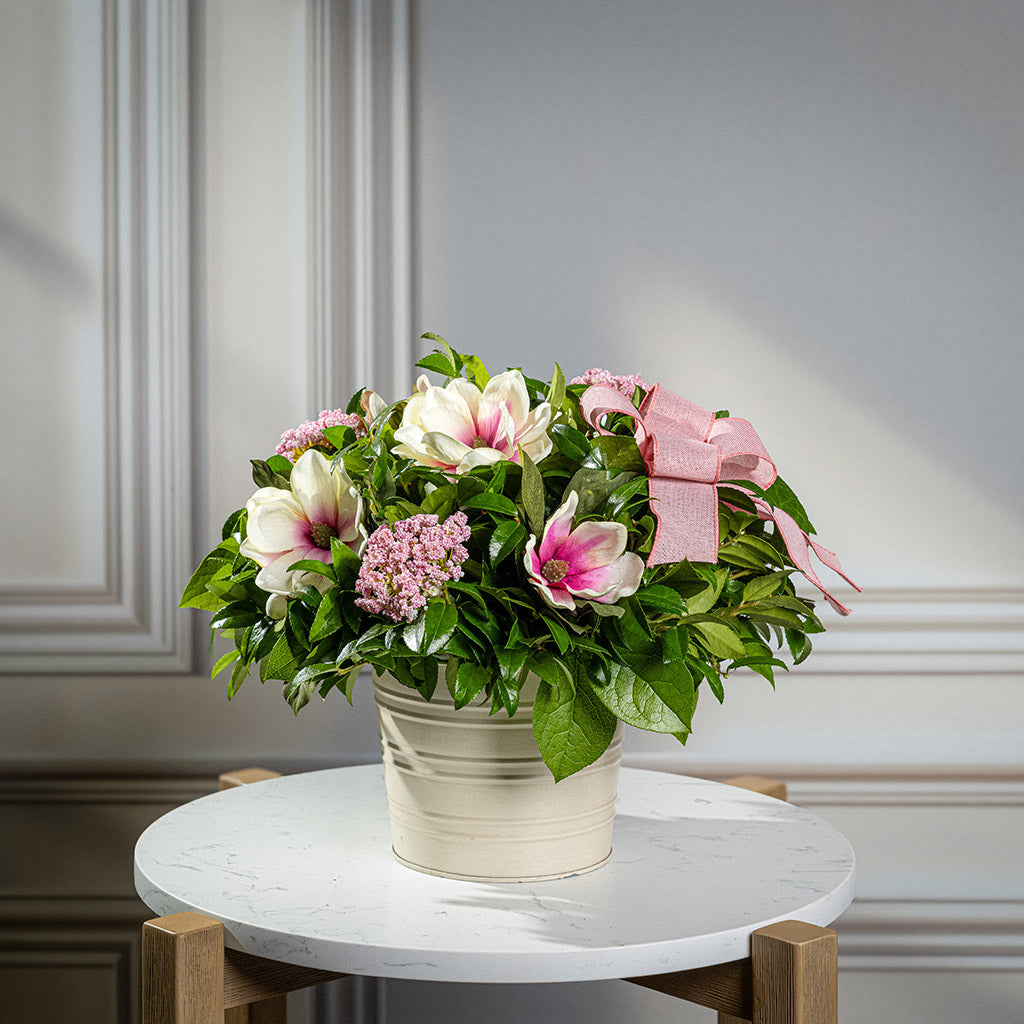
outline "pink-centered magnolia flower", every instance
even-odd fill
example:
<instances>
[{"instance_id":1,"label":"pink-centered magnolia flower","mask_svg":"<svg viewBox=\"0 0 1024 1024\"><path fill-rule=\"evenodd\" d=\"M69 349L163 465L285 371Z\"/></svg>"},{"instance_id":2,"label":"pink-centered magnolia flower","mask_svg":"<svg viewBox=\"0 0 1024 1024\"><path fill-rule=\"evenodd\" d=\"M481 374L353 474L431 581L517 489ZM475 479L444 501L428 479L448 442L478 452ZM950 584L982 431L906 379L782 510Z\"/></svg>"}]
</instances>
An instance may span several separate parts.
<instances>
[{"instance_id":1,"label":"pink-centered magnolia flower","mask_svg":"<svg viewBox=\"0 0 1024 1024\"><path fill-rule=\"evenodd\" d=\"M424 376L417 382L417 390L404 407L402 426L395 433L395 454L425 465L459 473L503 460L519 462L519 447L535 462L545 458L551 450L552 442L548 432L551 416L550 404L545 401L532 410L522 373L517 369L493 376L482 391L473 383L461 378L452 379L445 387L431 385Z\"/></svg>"},{"instance_id":2,"label":"pink-centered magnolia flower","mask_svg":"<svg viewBox=\"0 0 1024 1024\"><path fill-rule=\"evenodd\" d=\"M323 593L333 585L327 578L316 573L288 569L297 560L312 559L327 563L331 561L331 540L336 537L360 554L368 536L362 522L361 496L341 465L332 469L331 462L316 450L308 450L297 459L290 476L291 490L272 487L262 487L247 501L246 537L240 546L240 553L256 562L262 567L256 578L257 586L272 594L289 595L302 585L313 585Z\"/></svg>"},{"instance_id":3,"label":"pink-centered magnolia flower","mask_svg":"<svg viewBox=\"0 0 1024 1024\"><path fill-rule=\"evenodd\" d=\"M634 593L639 588L645 564L637 554L625 551L627 532L622 524L611 522L583 522L573 530L573 520L578 504L578 494L573 492L546 524L538 548L535 535L528 540L524 554L524 563L530 580L547 603L557 609L575 612L577 599L610 604Z\"/></svg>"}]
</instances>

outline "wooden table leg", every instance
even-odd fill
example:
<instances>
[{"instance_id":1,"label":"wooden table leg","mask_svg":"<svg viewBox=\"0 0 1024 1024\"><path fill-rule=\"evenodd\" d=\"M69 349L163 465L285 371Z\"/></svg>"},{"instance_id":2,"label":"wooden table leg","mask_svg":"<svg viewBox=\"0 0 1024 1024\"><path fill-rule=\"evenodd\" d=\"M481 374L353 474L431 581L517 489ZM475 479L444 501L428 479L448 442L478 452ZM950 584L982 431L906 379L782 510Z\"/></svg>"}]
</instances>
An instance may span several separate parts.
<instances>
[{"instance_id":1,"label":"wooden table leg","mask_svg":"<svg viewBox=\"0 0 1024 1024\"><path fill-rule=\"evenodd\" d=\"M224 1024L287 1024L287 1007L286 996L282 994L257 1002L241 1006L230 1008L225 1011Z\"/></svg>"},{"instance_id":2,"label":"wooden table leg","mask_svg":"<svg viewBox=\"0 0 1024 1024\"><path fill-rule=\"evenodd\" d=\"M186 912L149 921L144 924L142 935L142 974L143 1024L224 1024L224 925L200 915Z\"/></svg>"},{"instance_id":3,"label":"wooden table leg","mask_svg":"<svg viewBox=\"0 0 1024 1024\"><path fill-rule=\"evenodd\" d=\"M838 953L836 933L832 930L796 921L784 921L755 931L751 937L753 1000L753 1024L838 1024Z\"/></svg>"}]
</instances>

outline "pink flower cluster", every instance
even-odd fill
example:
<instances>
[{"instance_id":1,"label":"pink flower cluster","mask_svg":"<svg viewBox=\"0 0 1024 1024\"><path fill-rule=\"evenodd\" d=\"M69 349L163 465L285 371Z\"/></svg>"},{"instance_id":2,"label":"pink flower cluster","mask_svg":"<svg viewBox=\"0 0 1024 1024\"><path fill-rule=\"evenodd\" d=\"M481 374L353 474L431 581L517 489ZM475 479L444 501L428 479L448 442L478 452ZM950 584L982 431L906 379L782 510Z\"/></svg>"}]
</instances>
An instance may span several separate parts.
<instances>
[{"instance_id":1,"label":"pink flower cluster","mask_svg":"<svg viewBox=\"0 0 1024 1024\"><path fill-rule=\"evenodd\" d=\"M633 374L623 376L611 374L608 370L597 368L591 368L582 375L572 379L569 383L589 385L599 384L613 387L629 399L632 399L637 386L648 391L648 386L640 376Z\"/></svg>"},{"instance_id":2,"label":"pink flower cluster","mask_svg":"<svg viewBox=\"0 0 1024 1024\"><path fill-rule=\"evenodd\" d=\"M413 621L428 599L439 594L444 583L461 579L462 564L469 554L462 543L470 537L467 516L457 511L440 524L435 514L418 514L394 524L383 524L376 529L367 543L355 588L362 596L354 602L366 611L387 617L396 622Z\"/></svg>"},{"instance_id":3,"label":"pink flower cluster","mask_svg":"<svg viewBox=\"0 0 1024 1024\"><path fill-rule=\"evenodd\" d=\"M324 436L325 428L332 426L351 426L355 431L357 436L365 436L366 429L362 418L356 414L348 414L340 409L330 411L323 411L317 420L307 421L297 428L286 430L282 435L281 440L276 449L276 454L285 455L294 463L307 449L317 445L332 447Z\"/></svg>"}]
</instances>

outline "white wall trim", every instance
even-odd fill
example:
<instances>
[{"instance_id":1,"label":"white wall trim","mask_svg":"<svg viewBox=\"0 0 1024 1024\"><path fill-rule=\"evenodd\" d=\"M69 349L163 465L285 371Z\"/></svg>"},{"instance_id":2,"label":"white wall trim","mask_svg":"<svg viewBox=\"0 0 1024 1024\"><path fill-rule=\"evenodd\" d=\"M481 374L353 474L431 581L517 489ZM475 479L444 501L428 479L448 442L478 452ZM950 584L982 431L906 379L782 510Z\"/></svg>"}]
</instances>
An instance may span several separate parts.
<instances>
[{"instance_id":1,"label":"white wall trim","mask_svg":"<svg viewBox=\"0 0 1024 1024\"><path fill-rule=\"evenodd\" d=\"M104 73L104 258L106 355L104 401L108 476L104 485L107 553L106 585L82 590L16 588L0 594L0 648L4 673L185 672L192 667L192 618L175 614L176 599L187 573L190 550L190 480L189 240L188 5L166 0L105 0L102 53Z\"/></svg>"},{"instance_id":2,"label":"white wall trim","mask_svg":"<svg viewBox=\"0 0 1024 1024\"><path fill-rule=\"evenodd\" d=\"M1024 900L934 900L858 899L834 926L839 935L841 969L845 971L1019 971L1024 969Z\"/></svg>"},{"instance_id":3,"label":"white wall trim","mask_svg":"<svg viewBox=\"0 0 1024 1024\"><path fill-rule=\"evenodd\" d=\"M854 674L890 675L905 674L956 675L965 674L1024 673L1024 590L1015 588L880 588L842 597L851 609L850 617L840 618L825 610L822 614L828 632L813 638L815 648L805 668L820 675Z\"/></svg>"},{"instance_id":4,"label":"white wall trim","mask_svg":"<svg viewBox=\"0 0 1024 1024\"><path fill-rule=\"evenodd\" d=\"M339 406L358 388L369 385L391 401L411 389L412 266L409 0L345 0L308 0L311 280L310 405L317 410Z\"/></svg>"}]
</instances>

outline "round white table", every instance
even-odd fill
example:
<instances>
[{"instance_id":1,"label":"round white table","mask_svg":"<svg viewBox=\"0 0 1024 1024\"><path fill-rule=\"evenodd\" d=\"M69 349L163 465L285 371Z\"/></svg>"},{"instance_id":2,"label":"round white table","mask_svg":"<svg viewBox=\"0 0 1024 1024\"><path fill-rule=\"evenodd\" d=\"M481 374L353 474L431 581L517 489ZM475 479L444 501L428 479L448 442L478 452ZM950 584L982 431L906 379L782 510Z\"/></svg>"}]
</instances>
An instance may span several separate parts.
<instances>
[{"instance_id":1,"label":"round white table","mask_svg":"<svg viewBox=\"0 0 1024 1024\"><path fill-rule=\"evenodd\" d=\"M854 898L854 854L847 840L831 826L800 807L723 784L652 771L622 769L611 859L604 867L584 875L532 883L481 883L433 877L402 866L392 857L381 766L374 764L287 776L216 793L175 809L151 825L138 840L135 856L135 885L144 903L160 916L190 910L224 922L226 946L263 957L325 970L384 977L461 982L550 982L595 980L668 973L747 957L751 931L788 918L824 926L835 920Z\"/></svg>"}]
</instances>

